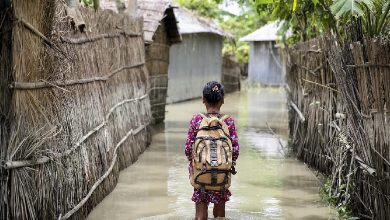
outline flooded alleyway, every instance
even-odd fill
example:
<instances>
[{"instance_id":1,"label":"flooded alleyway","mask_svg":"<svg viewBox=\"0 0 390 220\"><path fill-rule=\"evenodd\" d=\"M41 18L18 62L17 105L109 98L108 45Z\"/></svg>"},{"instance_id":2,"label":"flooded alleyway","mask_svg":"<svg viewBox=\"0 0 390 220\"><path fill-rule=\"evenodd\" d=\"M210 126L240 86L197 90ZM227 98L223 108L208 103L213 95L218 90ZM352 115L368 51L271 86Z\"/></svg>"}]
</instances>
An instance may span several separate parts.
<instances>
[{"instance_id":1,"label":"flooded alleyway","mask_svg":"<svg viewBox=\"0 0 390 220\"><path fill-rule=\"evenodd\" d=\"M231 190L233 195L227 205L227 219L333 219L335 215L333 211L322 202L319 196L319 183L313 173L302 163L292 158L284 158L281 144L286 145L288 132L287 127L287 113L285 96L282 90L273 88L252 90L227 95L222 111L227 114L231 115L236 119L241 150L237 163L238 174L233 177ZM89 220L110 219L114 220L143 219L191 219L194 215L194 206L191 200L192 189L188 179L187 163L183 147L190 118L194 113L205 110L199 99L167 106L166 123L158 129L153 137L151 146L141 155L136 163L121 172L118 185L93 211L89 216ZM269 127L279 136L280 140L270 133Z\"/></svg>"}]
</instances>

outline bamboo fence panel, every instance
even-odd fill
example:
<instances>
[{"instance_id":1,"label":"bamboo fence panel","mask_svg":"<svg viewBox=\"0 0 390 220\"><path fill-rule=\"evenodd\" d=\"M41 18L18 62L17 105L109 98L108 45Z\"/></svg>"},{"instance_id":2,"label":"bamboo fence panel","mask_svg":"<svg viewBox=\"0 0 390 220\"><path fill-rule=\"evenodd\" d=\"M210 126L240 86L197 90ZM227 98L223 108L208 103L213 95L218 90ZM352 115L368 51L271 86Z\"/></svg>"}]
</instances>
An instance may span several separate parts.
<instances>
[{"instance_id":1,"label":"bamboo fence panel","mask_svg":"<svg viewBox=\"0 0 390 220\"><path fill-rule=\"evenodd\" d=\"M332 161L325 147L335 136L335 128L328 126L333 118L332 116L337 112L338 91L333 88L335 83L334 78L325 61L326 58L324 53L318 52L323 42L319 40L313 40L313 41L299 45L289 50L288 65L289 72L286 76L290 91L289 95L290 105L297 107L290 109L290 135L298 157L306 162L311 161L311 165L325 173L331 173ZM296 114L298 108L302 115Z\"/></svg>"},{"instance_id":2,"label":"bamboo fence panel","mask_svg":"<svg viewBox=\"0 0 390 220\"><path fill-rule=\"evenodd\" d=\"M383 39L367 39L363 42L341 43L331 38L324 38L302 43L288 50L287 54L288 66L287 78L289 95L289 100L297 107L290 110L290 133L292 144L299 158L327 175L331 182L330 196L336 199L339 204L348 203L358 217L369 219L388 219L390 207L390 151L389 147L390 137L390 129L388 112L389 108L390 62L390 41Z\"/></svg>"},{"instance_id":3,"label":"bamboo fence panel","mask_svg":"<svg viewBox=\"0 0 390 220\"><path fill-rule=\"evenodd\" d=\"M145 66L145 53L142 35L142 19L117 14L107 11L96 11L83 8L79 9L86 25L83 33L72 25L72 18L67 15L65 1L45 0L34 0L30 1L14 0L9 18L11 22L12 40L8 39L10 35L2 35L2 45L8 44L11 49L1 51L12 55L9 64L0 64L2 77L1 90L9 92L9 97L1 97L2 101L1 115L6 114L2 120L7 121L7 126L2 125L1 154L2 165L0 173L2 182L1 189L4 196L0 203L2 219L82 219L115 187L120 170L130 165L145 150L150 138L148 126L151 116L148 92L148 73Z\"/></svg>"}]
</instances>

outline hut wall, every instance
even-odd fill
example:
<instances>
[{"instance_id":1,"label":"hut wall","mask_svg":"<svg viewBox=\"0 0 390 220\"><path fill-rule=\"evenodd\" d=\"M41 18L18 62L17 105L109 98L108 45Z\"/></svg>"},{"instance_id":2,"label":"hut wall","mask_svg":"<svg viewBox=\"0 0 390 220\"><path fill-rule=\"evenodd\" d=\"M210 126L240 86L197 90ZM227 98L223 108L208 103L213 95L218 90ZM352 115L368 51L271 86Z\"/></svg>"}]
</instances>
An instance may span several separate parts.
<instances>
[{"instance_id":1,"label":"hut wall","mask_svg":"<svg viewBox=\"0 0 390 220\"><path fill-rule=\"evenodd\" d=\"M272 86L284 84L284 78L282 72L281 66L281 62L277 48L275 48L275 42L251 42L250 45L249 63L248 70L249 81L252 83L259 83L263 85L268 85Z\"/></svg>"},{"instance_id":2,"label":"hut wall","mask_svg":"<svg viewBox=\"0 0 390 220\"><path fill-rule=\"evenodd\" d=\"M152 44L146 46L146 65L149 72L150 86L151 89L149 94L152 114L153 118L153 123L158 123L164 121L165 115L165 108L167 95L168 81L169 52L170 45L164 20L163 20L155 33L154 40Z\"/></svg>"},{"instance_id":3,"label":"hut wall","mask_svg":"<svg viewBox=\"0 0 390 220\"><path fill-rule=\"evenodd\" d=\"M225 92L232 92L239 91L240 89L240 81L241 71L239 63L235 60L233 56L229 55L224 55L223 59L222 74L222 82L225 88Z\"/></svg>"},{"instance_id":4,"label":"hut wall","mask_svg":"<svg viewBox=\"0 0 390 220\"><path fill-rule=\"evenodd\" d=\"M201 92L205 83L214 80L220 81L222 73L222 37L214 34L206 33L202 33L200 34L188 34L182 35L183 39L181 44L172 45L170 53L170 62L168 74L169 74L168 87L168 103L177 102L200 97L202 93Z\"/></svg>"},{"instance_id":5,"label":"hut wall","mask_svg":"<svg viewBox=\"0 0 390 220\"><path fill-rule=\"evenodd\" d=\"M0 24L0 165L0 219L9 219L9 215L8 202L6 198L8 189L8 172L4 169L2 169L3 161L5 161L7 157L7 148L9 140L9 122L8 118L11 95L10 91L8 87L11 79L12 61L12 17L9 11L8 6L4 5L5 2L0 2L0 18L4 18L2 26Z\"/></svg>"},{"instance_id":6,"label":"hut wall","mask_svg":"<svg viewBox=\"0 0 390 220\"><path fill-rule=\"evenodd\" d=\"M5 31L12 31L12 40L1 31L1 59L0 70L1 78L0 89L6 93L1 93L1 161L1 219L83 219L95 205L99 203L116 185L120 170L134 162L147 145L149 134L147 127L151 118L150 105L147 93L148 73L144 64L145 50L142 35L142 19L115 14L111 12L80 8L81 14L85 21L87 33L81 33L72 26L71 17L67 15L63 1L47 0L13 0L13 7L9 12L13 22L6 23L5 27L12 26ZM10 60L2 62L10 56Z\"/></svg>"},{"instance_id":7,"label":"hut wall","mask_svg":"<svg viewBox=\"0 0 390 220\"><path fill-rule=\"evenodd\" d=\"M287 51L288 59L287 77L290 105L290 134L293 146L300 159L311 166L325 173L329 178L327 195L340 204L347 204L352 208L354 215L366 219L388 219L390 215L390 144L390 125L389 120L390 98L390 41L382 39L373 39L345 44L335 43L335 39L317 39L297 45Z\"/></svg>"}]
</instances>

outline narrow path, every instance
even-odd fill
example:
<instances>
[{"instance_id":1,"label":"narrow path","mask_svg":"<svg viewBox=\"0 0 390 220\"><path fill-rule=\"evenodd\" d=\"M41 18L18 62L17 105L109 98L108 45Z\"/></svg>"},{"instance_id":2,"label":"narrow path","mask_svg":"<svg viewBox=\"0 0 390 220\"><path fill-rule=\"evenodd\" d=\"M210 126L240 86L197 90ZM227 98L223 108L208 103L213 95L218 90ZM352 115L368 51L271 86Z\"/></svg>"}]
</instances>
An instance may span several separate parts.
<instances>
[{"instance_id":1,"label":"narrow path","mask_svg":"<svg viewBox=\"0 0 390 220\"><path fill-rule=\"evenodd\" d=\"M231 191L233 195L227 205L228 219L335 219L334 211L327 207L320 199L318 193L318 181L310 170L302 163L294 159L283 157L280 144L277 138L269 132L268 124L277 134L281 139L282 144L286 144L287 136L287 113L284 94L281 90L272 88L236 93L228 95L222 110L236 118L237 122L241 148L241 152L237 166L238 174L233 178ZM169 105L166 121L159 132L155 134L151 145L144 154L140 156L138 161L120 174L119 183L112 193L103 200L93 211L87 219L91 220L108 219L112 220L131 219L191 219L194 214L194 206L190 199L192 191L188 178L187 164L183 148L188 123L192 114L204 109L200 99L181 103Z\"/></svg>"}]
</instances>

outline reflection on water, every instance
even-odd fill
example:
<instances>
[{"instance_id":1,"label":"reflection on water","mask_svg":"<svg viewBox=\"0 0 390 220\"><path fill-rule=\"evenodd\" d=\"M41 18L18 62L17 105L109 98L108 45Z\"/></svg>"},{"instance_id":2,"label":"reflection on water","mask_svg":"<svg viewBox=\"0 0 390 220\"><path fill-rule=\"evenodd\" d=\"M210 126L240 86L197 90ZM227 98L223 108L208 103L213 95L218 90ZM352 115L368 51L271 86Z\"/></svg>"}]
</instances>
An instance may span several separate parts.
<instances>
[{"instance_id":1,"label":"reflection on water","mask_svg":"<svg viewBox=\"0 0 390 220\"><path fill-rule=\"evenodd\" d=\"M322 203L318 195L318 183L315 177L305 165L295 159L283 157L283 147L287 142L287 114L285 96L281 90L273 88L229 94L226 98L225 104L222 108L223 112L231 115L236 119L241 148L237 166L238 174L233 177L231 190L233 195L226 206L228 219L333 219L335 215L333 211ZM188 179L187 164L183 147L189 120L193 114L204 110L200 99L176 104L169 105L165 124L153 137L152 144L138 160L135 164L121 172L118 185L111 194L104 199L102 203L97 206L87 219L191 219L194 215L194 203L190 200L192 193L192 189ZM279 140L270 132L270 128L279 136ZM208 211L211 218L212 209Z\"/></svg>"}]
</instances>

